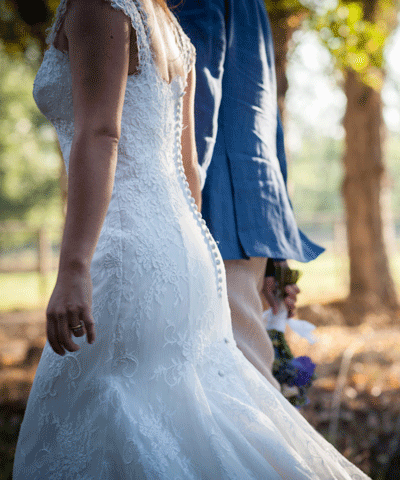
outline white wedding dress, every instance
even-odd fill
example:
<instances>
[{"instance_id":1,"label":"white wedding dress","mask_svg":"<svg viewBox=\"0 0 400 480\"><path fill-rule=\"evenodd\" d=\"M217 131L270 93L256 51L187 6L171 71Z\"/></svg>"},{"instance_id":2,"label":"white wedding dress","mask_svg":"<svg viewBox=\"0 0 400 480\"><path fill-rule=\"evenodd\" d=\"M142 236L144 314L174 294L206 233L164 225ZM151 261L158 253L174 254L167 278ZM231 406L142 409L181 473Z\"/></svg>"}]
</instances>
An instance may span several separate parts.
<instances>
[{"instance_id":1,"label":"white wedding dress","mask_svg":"<svg viewBox=\"0 0 400 480\"><path fill-rule=\"evenodd\" d=\"M368 478L327 443L245 358L237 348L232 333L223 263L217 247L195 205L186 180L181 158L182 100L186 80L178 76L169 84L161 78L153 60L145 13L137 0L108 0L114 8L122 10L131 20L137 35L140 71L128 79L123 113L114 191L92 264L93 308L97 338L94 345L87 345L85 337L74 340L81 346L81 351L60 357L46 344L36 375L19 437L14 468L14 480L311 480L360 480ZM51 43L35 80L34 95L38 106L55 127L67 167L74 132L71 77L68 55L57 50ZM188 74L196 56L193 47L176 22L176 36ZM52 42L65 14L67 1L61 0L51 38Z\"/></svg>"}]
</instances>

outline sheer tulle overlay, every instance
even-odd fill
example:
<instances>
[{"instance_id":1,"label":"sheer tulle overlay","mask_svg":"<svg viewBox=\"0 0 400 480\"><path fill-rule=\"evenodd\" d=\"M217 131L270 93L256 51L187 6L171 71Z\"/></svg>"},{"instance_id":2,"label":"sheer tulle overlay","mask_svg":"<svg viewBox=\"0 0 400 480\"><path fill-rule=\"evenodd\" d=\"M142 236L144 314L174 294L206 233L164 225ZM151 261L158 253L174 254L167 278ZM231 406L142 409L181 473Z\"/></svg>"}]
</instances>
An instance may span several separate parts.
<instances>
[{"instance_id":1,"label":"sheer tulle overlay","mask_svg":"<svg viewBox=\"0 0 400 480\"><path fill-rule=\"evenodd\" d=\"M31 392L18 443L14 471L14 480L115 480L136 479L159 480L244 480L367 479L364 475L334 450L240 353L233 340L223 264L216 245L194 203L184 173L180 150L182 98L186 82L178 76L169 85L160 77L153 60L145 13L137 0L108 0L114 8L121 10L130 18L137 35L140 68L137 74L129 77L126 92L115 182L112 198L92 264L93 308L97 337L95 344L90 346L81 338L76 340L81 351L60 357L46 344ZM44 59L35 81L34 96L39 108L55 126L67 168L74 130L69 55L56 50L52 43L66 11L66 0L62 0ZM195 61L194 48L176 22L175 27L187 74Z\"/></svg>"}]
</instances>

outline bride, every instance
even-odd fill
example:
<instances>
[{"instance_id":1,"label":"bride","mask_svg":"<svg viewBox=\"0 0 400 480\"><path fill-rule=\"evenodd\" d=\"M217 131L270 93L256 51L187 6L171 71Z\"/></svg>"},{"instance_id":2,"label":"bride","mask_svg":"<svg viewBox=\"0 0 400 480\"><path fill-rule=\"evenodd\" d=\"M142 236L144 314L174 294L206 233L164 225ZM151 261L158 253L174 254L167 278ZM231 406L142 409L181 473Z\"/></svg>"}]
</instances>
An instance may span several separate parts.
<instances>
[{"instance_id":1,"label":"bride","mask_svg":"<svg viewBox=\"0 0 400 480\"><path fill-rule=\"evenodd\" d=\"M35 81L34 96L39 108L55 126L69 175L67 219L62 243L58 279L47 310L47 342L36 374L19 437L14 468L14 480L134 480L250 480L363 479L368 478L334 450L240 353L233 340L222 259L201 215L193 120L195 50L162 0L61 0L45 56Z\"/></svg>"}]
</instances>

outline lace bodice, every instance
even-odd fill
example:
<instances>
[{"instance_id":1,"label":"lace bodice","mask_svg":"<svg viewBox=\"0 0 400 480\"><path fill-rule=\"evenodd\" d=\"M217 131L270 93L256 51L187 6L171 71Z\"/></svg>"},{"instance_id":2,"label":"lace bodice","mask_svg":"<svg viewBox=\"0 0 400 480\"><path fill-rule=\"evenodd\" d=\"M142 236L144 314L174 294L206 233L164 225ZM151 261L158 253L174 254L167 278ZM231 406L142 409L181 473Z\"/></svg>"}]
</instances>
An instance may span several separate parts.
<instances>
[{"instance_id":1,"label":"lace bodice","mask_svg":"<svg viewBox=\"0 0 400 480\"><path fill-rule=\"evenodd\" d=\"M184 66L185 78L176 76L169 85L160 75L153 58L150 34L147 24L147 16L140 3L133 0L108 0L114 8L124 11L128 15L136 32L139 65L137 73L129 76L127 84L122 127L126 136L128 130L137 137L135 143L136 150L149 138L149 133L143 137L143 133L149 129L154 133L158 132L158 137L164 135L164 127L165 117L158 115L160 111L170 110L179 103L179 99L183 94L187 75L195 62L195 51L193 46L174 17L172 17L176 40L178 44ZM53 124L57 131L65 161L68 165L70 144L72 140L73 122L72 87L68 53L61 52L54 47L55 38L63 22L69 0L62 0L57 10L56 19L47 40L50 45L49 49L45 52L45 57L35 80L33 94L39 108L42 112ZM134 110L137 123L133 125L129 117ZM146 121L140 126L139 118ZM157 135L152 135L152 141L156 140Z\"/></svg>"}]
</instances>

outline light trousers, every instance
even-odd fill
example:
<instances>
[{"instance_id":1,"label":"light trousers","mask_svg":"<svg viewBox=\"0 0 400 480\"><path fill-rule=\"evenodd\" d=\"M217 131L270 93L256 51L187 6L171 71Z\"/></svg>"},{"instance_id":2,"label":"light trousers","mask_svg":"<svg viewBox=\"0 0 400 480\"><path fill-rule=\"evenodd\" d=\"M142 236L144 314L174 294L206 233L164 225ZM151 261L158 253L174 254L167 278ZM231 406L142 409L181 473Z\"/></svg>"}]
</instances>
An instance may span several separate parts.
<instances>
[{"instance_id":1,"label":"light trousers","mask_svg":"<svg viewBox=\"0 0 400 480\"><path fill-rule=\"evenodd\" d=\"M224 260L226 272L228 295L232 318L233 333L238 347L249 361L262 373L273 386L280 390L280 385L272 374L272 366L274 358L274 352L272 344L264 325L262 317L263 309L261 295L266 266L267 258L263 257L251 257L250 259Z\"/></svg>"}]
</instances>

